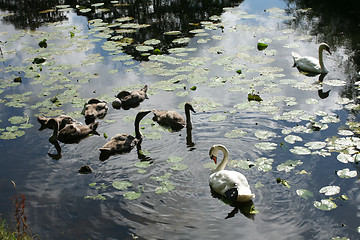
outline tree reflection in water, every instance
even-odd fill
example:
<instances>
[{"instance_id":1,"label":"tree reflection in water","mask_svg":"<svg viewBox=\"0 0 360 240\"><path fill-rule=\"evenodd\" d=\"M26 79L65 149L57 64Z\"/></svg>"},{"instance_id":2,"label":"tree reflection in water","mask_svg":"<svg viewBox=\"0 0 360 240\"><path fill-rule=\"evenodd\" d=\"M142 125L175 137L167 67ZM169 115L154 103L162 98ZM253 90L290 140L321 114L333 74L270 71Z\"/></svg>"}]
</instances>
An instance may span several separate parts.
<instances>
[{"instance_id":1,"label":"tree reflection in water","mask_svg":"<svg viewBox=\"0 0 360 240\"><path fill-rule=\"evenodd\" d=\"M77 1L56 0L44 1L38 0L30 1L0 0L0 9L12 13L4 17L2 21L13 24L17 28L34 30L45 23L50 23L67 20L67 15L60 8L55 7L61 5L68 5L79 15L86 16L89 21L95 19L102 19L104 23L113 24L117 19L127 17L133 18L132 22L140 24L149 24L149 27L143 28L133 32L121 33L124 37L132 38L134 41L131 46L123 47L126 53L133 56L137 60L148 60L135 49L134 44L140 44L149 39L159 39L161 43L157 46L161 51L166 53L169 48L173 47L172 41L174 38L190 36L189 30L200 27L199 22L209 19L210 16L216 15L220 15L225 7L233 7L241 4L244 0L235 1L227 0L223 1L211 0L155 0L151 1L141 0L136 0L120 1L117 3L111 3L114 1L106 0L102 1L103 5L99 7L92 6L93 2L81 0ZM181 31L181 35L173 36L164 35L164 32L175 31ZM87 12L82 12L81 9L92 9Z\"/></svg>"}]
</instances>

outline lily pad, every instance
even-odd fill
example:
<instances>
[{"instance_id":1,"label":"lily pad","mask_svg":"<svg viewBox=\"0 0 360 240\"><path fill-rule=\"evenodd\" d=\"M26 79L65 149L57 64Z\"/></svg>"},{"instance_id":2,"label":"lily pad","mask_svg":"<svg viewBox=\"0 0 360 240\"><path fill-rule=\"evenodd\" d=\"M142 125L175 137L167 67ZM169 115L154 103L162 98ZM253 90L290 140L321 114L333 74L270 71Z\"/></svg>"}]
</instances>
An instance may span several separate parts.
<instances>
[{"instance_id":1,"label":"lily pad","mask_svg":"<svg viewBox=\"0 0 360 240\"><path fill-rule=\"evenodd\" d=\"M178 171L182 171L187 169L188 167L187 165L178 163L176 163L172 165L171 168L173 170Z\"/></svg>"},{"instance_id":2,"label":"lily pad","mask_svg":"<svg viewBox=\"0 0 360 240\"><path fill-rule=\"evenodd\" d=\"M258 41L257 48L259 51L266 49L268 46L268 44L259 42Z\"/></svg>"},{"instance_id":3,"label":"lily pad","mask_svg":"<svg viewBox=\"0 0 360 240\"><path fill-rule=\"evenodd\" d=\"M343 178L352 178L357 176L357 171L350 171L350 169L346 168L345 169L339 170L335 173L340 177Z\"/></svg>"},{"instance_id":4,"label":"lily pad","mask_svg":"<svg viewBox=\"0 0 360 240\"><path fill-rule=\"evenodd\" d=\"M292 160L287 160L287 161L277 166L277 170L280 171L290 172L292 170L297 166L301 165L304 163L299 160L294 161Z\"/></svg>"},{"instance_id":5,"label":"lily pad","mask_svg":"<svg viewBox=\"0 0 360 240\"><path fill-rule=\"evenodd\" d=\"M209 120L213 122L224 121L227 117L226 115L222 114L218 114L211 116Z\"/></svg>"},{"instance_id":6,"label":"lily pad","mask_svg":"<svg viewBox=\"0 0 360 240\"><path fill-rule=\"evenodd\" d=\"M314 206L319 209L325 211L329 211L333 209L337 208L337 206L332 200L328 199L322 199L321 202L317 201L314 201Z\"/></svg>"},{"instance_id":7,"label":"lily pad","mask_svg":"<svg viewBox=\"0 0 360 240\"><path fill-rule=\"evenodd\" d=\"M149 161L141 161L136 163L135 162L134 166L140 168L146 168L150 166L151 164L151 162Z\"/></svg>"},{"instance_id":8,"label":"lily pad","mask_svg":"<svg viewBox=\"0 0 360 240\"><path fill-rule=\"evenodd\" d=\"M179 162L183 161L183 158L181 157L176 157L170 156L167 161L167 162L172 163Z\"/></svg>"},{"instance_id":9,"label":"lily pad","mask_svg":"<svg viewBox=\"0 0 360 240\"><path fill-rule=\"evenodd\" d=\"M268 131L264 130L258 130L255 132L255 136L260 139L262 140L271 138L276 136L277 135L273 132Z\"/></svg>"},{"instance_id":10,"label":"lily pad","mask_svg":"<svg viewBox=\"0 0 360 240\"><path fill-rule=\"evenodd\" d=\"M302 141L303 139L301 137L293 135L289 135L285 137L284 140L289 143L292 144L293 144L297 141Z\"/></svg>"},{"instance_id":11,"label":"lily pad","mask_svg":"<svg viewBox=\"0 0 360 240\"><path fill-rule=\"evenodd\" d=\"M311 154L311 151L308 149L304 147L298 146L296 146L292 149L290 149L290 153L291 152L295 154L302 155L307 155Z\"/></svg>"},{"instance_id":12,"label":"lily pad","mask_svg":"<svg viewBox=\"0 0 360 240\"><path fill-rule=\"evenodd\" d=\"M132 186L132 183L131 182L123 181L114 181L112 184L112 186L116 189L120 190L124 190Z\"/></svg>"},{"instance_id":13,"label":"lily pad","mask_svg":"<svg viewBox=\"0 0 360 240\"><path fill-rule=\"evenodd\" d=\"M163 181L162 183L161 181L161 186L160 186L155 189L155 193L159 194L166 193L173 190L174 188L175 190L175 186L169 181Z\"/></svg>"},{"instance_id":14,"label":"lily pad","mask_svg":"<svg viewBox=\"0 0 360 240\"><path fill-rule=\"evenodd\" d=\"M340 192L340 187L338 186L326 186L322 188L319 191L319 193L323 193L327 196L329 196L337 194Z\"/></svg>"},{"instance_id":15,"label":"lily pad","mask_svg":"<svg viewBox=\"0 0 360 240\"><path fill-rule=\"evenodd\" d=\"M137 199L141 197L141 192L129 191L125 193L124 196L125 198L129 200L133 200Z\"/></svg>"},{"instance_id":16,"label":"lily pad","mask_svg":"<svg viewBox=\"0 0 360 240\"><path fill-rule=\"evenodd\" d=\"M225 135L226 138L238 138L246 135L247 133L246 131L239 129L235 129L229 132L226 132Z\"/></svg>"},{"instance_id":17,"label":"lily pad","mask_svg":"<svg viewBox=\"0 0 360 240\"><path fill-rule=\"evenodd\" d=\"M171 175L171 173L165 173L164 175L160 176L151 176L150 178L158 182L164 181L164 180L168 179Z\"/></svg>"},{"instance_id":18,"label":"lily pad","mask_svg":"<svg viewBox=\"0 0 360 240\"><path fill-rule=\"evenodd\" d=\"M255 144L255 147L261 150L272 150L276 149L277 145L276 143L268 142L263 142Z\"/></svg>"},{"instance_id":19,"label":"lily pad","mask_svg":"<svg viewBox=\"0 0 360 240\"><path fill-rule=\"evenodd\" d=\"M314 195L311 191L304 189L300 189L296 190L297 195L298 195L303 198L306 199L314 197Z\"/></svg>"}]
</instances>

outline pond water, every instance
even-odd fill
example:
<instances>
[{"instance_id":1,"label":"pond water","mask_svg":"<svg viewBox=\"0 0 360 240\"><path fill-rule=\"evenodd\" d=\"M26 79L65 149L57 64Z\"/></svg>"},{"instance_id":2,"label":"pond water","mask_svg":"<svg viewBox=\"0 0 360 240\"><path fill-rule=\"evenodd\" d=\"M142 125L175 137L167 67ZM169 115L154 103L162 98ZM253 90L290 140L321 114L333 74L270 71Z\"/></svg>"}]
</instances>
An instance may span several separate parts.
<instances>
[{"instance_id":1,"label":"pond water","mask_svg":"<svg viewBox=\"0 0 360 240\"><path fill-rule=\"evenodd\" d=\"M267 239L358 239L360 232L358 162L359 129L358 116L358 36L359 25L358 16L350 10L359 6L355 0L338 7L341 11L323 3L308 5L307 1L154 1L133 2L121 1L34 1L34 6L3 0L0 4L0 151L0 217L13 220L12 196L23 193L26 197L25 211L29 228L42 239L216 239L220 238ZM54 117L65 113L84 123L83 105L92 97L108 101L109 110L105 118L99 120L98 135L91 136L76 144L61 144L62 154L61 159L54 159L47 153L55 153L57 149L48 141L52 130L39 131L38 115ZM191 102L197 112L191 115L193 130L172 132L153 123L150 114L141 121L141 131L144 137L141 147L146 158L139 156L136 149L129 153L112 156L104 162L99 160L99 148L117 133L134 133L134 116L141 110L178 110L182 115L184 102ZM213 144L224 144L230 151L230 161L226 169L239 171L247 177L255 197L251 215L212 196L207 182L214 166L207 152ZM292 52L316 57L320 42L329 43L332 54L323 53L325 64L329 71L326 75L310 77L300 73L293 65ZM139 107L128 110L116 110L110 105L118 91L141 89L146 83L149 87L148 98ZM78 169L87 164L94 170L91 174L79 174ZM267 43L267 48L258 51L258 43ZM35 58L45 58L42 64L32 63ZM37 44L45 38L47 43L46 49Z\"/></svg>"}]
</instances>

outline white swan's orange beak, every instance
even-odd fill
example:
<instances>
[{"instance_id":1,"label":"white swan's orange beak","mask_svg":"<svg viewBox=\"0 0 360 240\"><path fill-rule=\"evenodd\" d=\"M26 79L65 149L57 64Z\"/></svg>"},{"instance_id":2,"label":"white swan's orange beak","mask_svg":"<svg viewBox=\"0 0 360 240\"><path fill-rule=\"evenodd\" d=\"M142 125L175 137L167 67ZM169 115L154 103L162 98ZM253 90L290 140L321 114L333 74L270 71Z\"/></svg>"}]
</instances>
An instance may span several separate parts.
<instances>
[{"instance_id":1,"label":"white swan's orange beak","mask_svg":"<svg viewBox=\"0 0 360 240\"><path fill-rule=\"evenodd\" d=\"M217 157L212 155L210 158L214 161L215 164L217 164Z\"/></svg>"}]
</instances>

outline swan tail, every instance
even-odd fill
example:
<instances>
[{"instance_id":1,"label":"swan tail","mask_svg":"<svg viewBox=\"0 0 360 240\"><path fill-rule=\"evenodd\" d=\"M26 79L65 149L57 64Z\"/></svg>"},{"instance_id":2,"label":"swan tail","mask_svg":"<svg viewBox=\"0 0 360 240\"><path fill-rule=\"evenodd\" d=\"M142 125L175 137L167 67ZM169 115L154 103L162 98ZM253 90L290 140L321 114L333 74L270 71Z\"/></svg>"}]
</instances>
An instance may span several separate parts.
<instances>
[{"instance_id":1,"label":"swan tail","mask_svg":"<svg viewBox=\"0 0 360 240\"><path fill-rule=\"evenodd\" d=\"M296 63L298 60L299 59L302 57L298 54L294 52L292 52L292 58L293 56L294 63L293 67L296 67Z\"/></svg>"},{"instance_id":2,"label":"swan tail","mask_svg":"<svg viewBox=\"0 0 360 240\"><path fill-rule=\"evenodd\" d=\"M252 200L255 196L254 194L245 194L243 195L238 195L237 197L237 201L240 202L247 202Z\"/></svg>"}]
</instances>

